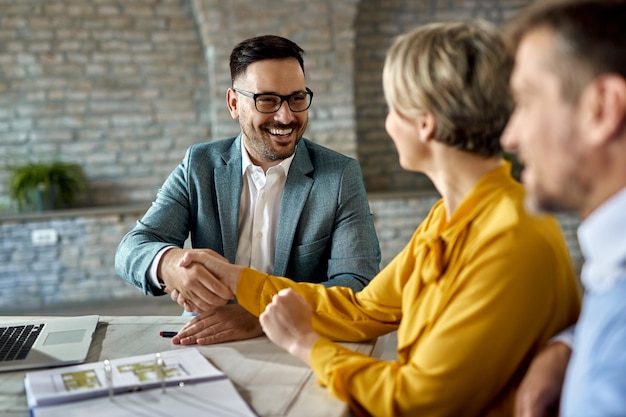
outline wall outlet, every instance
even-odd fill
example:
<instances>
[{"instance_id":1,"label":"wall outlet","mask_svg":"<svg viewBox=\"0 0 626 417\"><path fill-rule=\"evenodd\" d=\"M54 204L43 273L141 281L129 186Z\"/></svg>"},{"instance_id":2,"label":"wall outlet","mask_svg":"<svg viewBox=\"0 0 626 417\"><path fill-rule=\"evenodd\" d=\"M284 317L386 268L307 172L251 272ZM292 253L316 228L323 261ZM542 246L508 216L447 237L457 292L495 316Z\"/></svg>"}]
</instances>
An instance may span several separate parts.
<instances>
[{"instance_id":1,"label":"wall outlet","mask_svg":"<svg viewBox=\"0 0 626 417\"><path fill-rule=\"evenodd\" d=\"M36 246L52 245L57 243L58 239L58 232L54 229L39 229L31 231L31 239L32 243Z\"/></svg>"}]
</instances>

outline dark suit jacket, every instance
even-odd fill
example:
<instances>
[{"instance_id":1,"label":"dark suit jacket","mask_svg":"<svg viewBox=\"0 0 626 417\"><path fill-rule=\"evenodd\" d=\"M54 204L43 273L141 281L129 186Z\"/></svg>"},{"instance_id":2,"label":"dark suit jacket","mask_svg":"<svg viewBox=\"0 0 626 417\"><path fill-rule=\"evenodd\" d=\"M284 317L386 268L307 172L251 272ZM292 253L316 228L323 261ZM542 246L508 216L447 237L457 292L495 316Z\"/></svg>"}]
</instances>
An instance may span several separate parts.
<instances>
[{"instance_id":1,"label":"dark suit jacket","mask_svg":"<svg viewBox=\"0 0 626 417\"><path fill-rule=\"evenodd\" d=\"M328 286L338 285L350 287L357 291L363 288L379 270L380 251L359 164L353 159L302 138L299 143L287 177L280 208L280 217L277 229L274 275L285 276L297 281L318 282ZM148 275L150 266L157 253L164 247L173 245L181 247L190 235L192 248L211 248L234 263L237 248L239 207L242 185L241 136L214 142L197 144L188 149L183 161L169 176L158 193L155 201L135 227L124 237L117 250L115 262L116 271L121 277L147 294L161 295L164 291L151 285Z\"/></svg>"}]
</instances>

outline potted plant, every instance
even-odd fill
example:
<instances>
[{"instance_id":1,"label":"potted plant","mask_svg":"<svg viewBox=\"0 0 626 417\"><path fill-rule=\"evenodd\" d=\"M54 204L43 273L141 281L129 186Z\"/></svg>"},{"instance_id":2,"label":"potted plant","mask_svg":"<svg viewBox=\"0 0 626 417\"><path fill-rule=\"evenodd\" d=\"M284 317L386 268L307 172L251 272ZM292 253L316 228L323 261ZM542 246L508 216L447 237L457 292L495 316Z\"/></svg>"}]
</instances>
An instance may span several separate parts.
<instances>
[{"instance_id":1,"label":"potted plant","mask_svg":"<svg viewBox=\"0 0 626 417\"><path fill-rule=\"evenodd\" d=\"M30 162L20 165L9 167L11 172L9 189L11 198L17 202L19 211L41 211L69 207L86 188L86 179L82 168L79 164L57 161L50 162Z\"/></svg>"}]
</instances>

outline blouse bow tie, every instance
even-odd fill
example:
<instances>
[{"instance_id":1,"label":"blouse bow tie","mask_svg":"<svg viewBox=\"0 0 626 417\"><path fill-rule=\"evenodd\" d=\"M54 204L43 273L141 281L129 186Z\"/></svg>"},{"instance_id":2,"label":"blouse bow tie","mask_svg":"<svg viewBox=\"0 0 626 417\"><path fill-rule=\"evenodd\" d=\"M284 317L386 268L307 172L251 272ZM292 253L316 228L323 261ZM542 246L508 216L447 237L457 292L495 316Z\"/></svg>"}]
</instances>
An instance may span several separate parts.
<instances>
[{"instance_id":1,"label":"blouse bow tie","mask_svg":"<svg viewBox=\"0 0 626 417\"><path fill-rule=\"evenodd\" d=\"M422 282L426 285L436 282L444 273L449 261L453 247L462 240L468 227L456 227L458 228L448 229L441 233L426 232L419 236L416 247L415 257L417 261L416 264L420 269Z\"/></svg>"}]
</instances>

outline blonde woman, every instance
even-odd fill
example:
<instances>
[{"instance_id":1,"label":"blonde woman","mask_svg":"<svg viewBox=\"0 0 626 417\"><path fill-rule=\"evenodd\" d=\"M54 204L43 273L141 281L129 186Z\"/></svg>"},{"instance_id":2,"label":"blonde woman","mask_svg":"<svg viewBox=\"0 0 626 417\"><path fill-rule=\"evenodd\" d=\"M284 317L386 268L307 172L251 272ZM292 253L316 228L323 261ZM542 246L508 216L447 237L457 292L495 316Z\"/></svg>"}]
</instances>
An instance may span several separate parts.
<instances>
[{"instance_id":1,"label":"blonde woman","mask_svg":"<svg viewBox=\"0 0 626 417\"><path fill-rule=\"evenodd\" d=\"M551 217L534 217L524 210L524 188L510 176L510 166L502 160L499 139L512 109L507 87L511 64L497 30L486 22L429 24L397 38L388 53L383 74L384 90L389 109L385 127L396 145L403 168L428 175L442 196L403 251L358 294L346 288L299 283L230 264L210 254L191 254L180 266L193 269L200 262L220 279L215 286L226 285L246 309L259 317L264 330L270 339L311 366L320 381L337 397L348 403L355 416L511 416L515 391L532 357L553 334L575 322L579 311L579 299L574 274L558 224ZM384 361L350 351L333 341L361 341L374 338L398 330L397 361ZM193 319L179 334L176 343L190 344L203 329Z\"/></svg>"}]
</instances>

